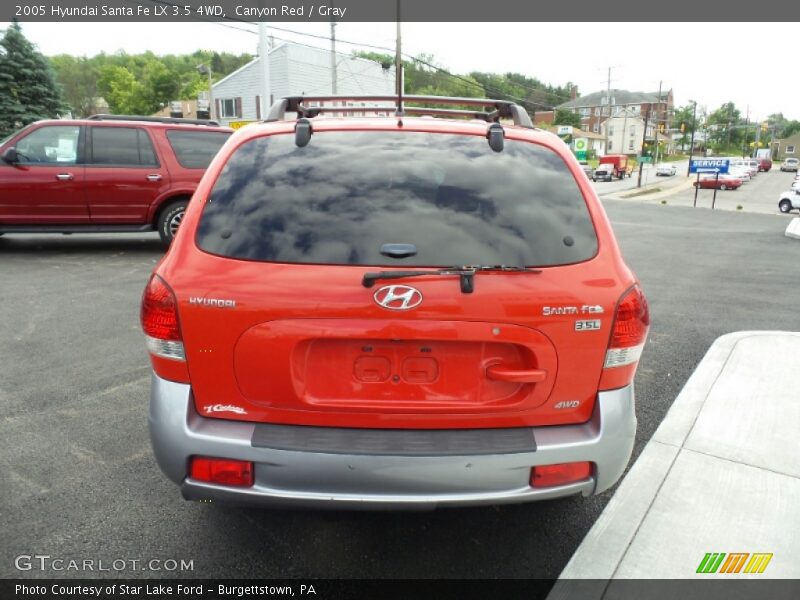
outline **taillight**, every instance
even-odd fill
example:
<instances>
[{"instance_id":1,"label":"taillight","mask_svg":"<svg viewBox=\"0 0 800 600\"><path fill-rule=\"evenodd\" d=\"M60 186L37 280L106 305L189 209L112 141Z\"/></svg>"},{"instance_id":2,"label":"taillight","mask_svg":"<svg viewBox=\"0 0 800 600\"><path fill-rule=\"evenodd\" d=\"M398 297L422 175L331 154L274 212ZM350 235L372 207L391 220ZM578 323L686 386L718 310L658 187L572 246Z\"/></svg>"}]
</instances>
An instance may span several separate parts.
<instances>
[{"instance_id":1,"label":"taillight","mask_svg":"<svg viewBox=\"0 0 800 600\"><path fill-rule=\"evenodd\" d=\"M617 305L611 337L606 353L603 373L600 384L600 389L612 389L622 387L629 384L633 379L648 333L650 322L648 303L641 289L637 285L630 289Z\"/></svg>"},{"instance_id":2,"label":"taillight","mask_svg":"<svg viewBox=\"0 0 800 600\"><path fill-rule=\"evenodd\" d=\"M253 463L248 461L194 456L191 460L189 476L193 479L222 485L248 487L253 485Z\"/></svg>"},{"instance_id":3,"label":"taillight","mask_svg":"<svg viewBox=\"0 0 800 600\"><path fill-rule=\"evenodd\" d=\"M153 275L145 288L141 305L141 324L146 337L147 348L153 355L174 360L185 361L185 353L178 318L177 301L173 292L159 276Z\"/></svg>"},{"instance_id":4,"label":"taillight","mask_svg":"<svg viewBox=\"0 0 800 600\"><path fill-rule=\"evenodd\" d=\"M532 469L530 479L530 486L537 488L564 485L584 480L590 477L592 470L592 464L589 462L574 462L572 463L567 463L537 466Z\"/></svg>"}]
</instances>

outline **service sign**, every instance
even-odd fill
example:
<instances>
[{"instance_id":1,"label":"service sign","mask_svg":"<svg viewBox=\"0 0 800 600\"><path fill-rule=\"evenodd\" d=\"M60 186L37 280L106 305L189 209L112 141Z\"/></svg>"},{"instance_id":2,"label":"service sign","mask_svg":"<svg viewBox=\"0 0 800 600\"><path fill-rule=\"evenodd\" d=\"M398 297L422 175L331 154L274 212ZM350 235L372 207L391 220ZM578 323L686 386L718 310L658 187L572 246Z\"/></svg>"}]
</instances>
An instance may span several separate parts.
<instances>
[{"instance_id":1,"label":"service sign","mask_svg":"<svg viewBox=\"0 0 800 600\"><path fill-rule=\"evenodd\" d=\"M728 173L729 169L729 159L692 159L690 166L690 173Z\"/></svg>"}]
</instances>

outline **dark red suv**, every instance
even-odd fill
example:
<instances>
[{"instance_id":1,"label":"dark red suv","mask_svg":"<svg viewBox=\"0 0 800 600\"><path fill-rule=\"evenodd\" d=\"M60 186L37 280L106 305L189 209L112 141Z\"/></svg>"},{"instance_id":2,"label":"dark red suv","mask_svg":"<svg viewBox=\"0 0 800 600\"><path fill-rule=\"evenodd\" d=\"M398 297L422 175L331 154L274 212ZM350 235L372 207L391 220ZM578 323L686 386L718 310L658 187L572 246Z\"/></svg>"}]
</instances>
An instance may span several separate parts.
<instances>
[{"instance_id":1,"label":"dark red suv","mask_svg":"<svg viewBox=\"0 0 800 600\"><path fill-rule=\"evenodd\" d=\"M163 241L169 244L182 219L187 205L209 163L233 131L211 122L153 117L130 117L98 115L84 120L49 120L36 122L0 141L0 233L80 233L158 231Z\"/></svg>"}]
</instances>

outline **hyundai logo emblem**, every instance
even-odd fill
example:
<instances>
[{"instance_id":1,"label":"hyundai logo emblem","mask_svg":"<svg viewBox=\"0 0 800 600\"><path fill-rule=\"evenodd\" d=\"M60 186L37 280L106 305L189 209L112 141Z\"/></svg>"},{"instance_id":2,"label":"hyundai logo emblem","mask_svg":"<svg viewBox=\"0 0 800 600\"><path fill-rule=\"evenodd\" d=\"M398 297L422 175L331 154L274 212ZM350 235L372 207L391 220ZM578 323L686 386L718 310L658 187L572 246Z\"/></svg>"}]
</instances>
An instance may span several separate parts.
<instances>
[{"instance_id":1,"label":"hyundai logo emblem","mask_svg":"<svg viewBox=\"0 0 800 600\"><path fill-rule=\"evenodd\" d=\"M384 308L391 310L406 310L414 308L420 304L423 298L421 292L415 288L401 285L391 285L379 288L374 294L374 299L376 303Z\"/></svg>"}]
</instances>

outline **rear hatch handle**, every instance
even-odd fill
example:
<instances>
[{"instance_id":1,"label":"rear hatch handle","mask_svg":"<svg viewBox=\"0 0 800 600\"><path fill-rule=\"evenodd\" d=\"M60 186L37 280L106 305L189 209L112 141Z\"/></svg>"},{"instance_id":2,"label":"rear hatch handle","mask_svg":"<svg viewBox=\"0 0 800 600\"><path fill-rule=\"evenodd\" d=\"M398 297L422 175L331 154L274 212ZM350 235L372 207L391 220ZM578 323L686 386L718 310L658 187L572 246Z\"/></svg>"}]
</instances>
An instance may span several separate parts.
<instances>
[{"instance_id":1,"label":"rear hatch handle","mask_svg":"<svg viewBox=\"0 0 800 600\"><path fill-rule=\"evenodd\" d=\"M503 381L521 383L539 383L545 380L547 376L547 371L540 369L512 369L499 365L492 365L486 368L486 374L488 379L499 381Z\"/></svg>"}]
</instances>

